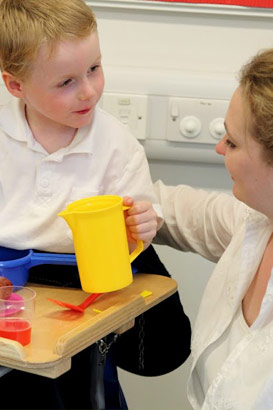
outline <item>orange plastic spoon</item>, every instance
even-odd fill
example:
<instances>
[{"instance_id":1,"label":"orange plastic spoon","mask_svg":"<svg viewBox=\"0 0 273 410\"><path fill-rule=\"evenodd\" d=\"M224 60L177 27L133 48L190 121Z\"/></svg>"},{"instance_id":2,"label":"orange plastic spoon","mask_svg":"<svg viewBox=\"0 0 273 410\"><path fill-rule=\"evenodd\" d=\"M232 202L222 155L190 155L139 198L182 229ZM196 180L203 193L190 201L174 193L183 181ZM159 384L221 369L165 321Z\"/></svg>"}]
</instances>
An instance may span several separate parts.
<instances>
[{"instance_id":1,"label":"orange plastic spoon","mask_svg":"<svg viewBox=\"0 0 273 410\"><path fill-rule=\"evenodd\" d=\"M73 305L73 304L57 300L50 298L46 298L50 301L60 306L79 312L83 313L86 308L99 296L102 294L100 293L96 293L89 295L81 304L77 305Z\"/></svg>"}]
</instances>

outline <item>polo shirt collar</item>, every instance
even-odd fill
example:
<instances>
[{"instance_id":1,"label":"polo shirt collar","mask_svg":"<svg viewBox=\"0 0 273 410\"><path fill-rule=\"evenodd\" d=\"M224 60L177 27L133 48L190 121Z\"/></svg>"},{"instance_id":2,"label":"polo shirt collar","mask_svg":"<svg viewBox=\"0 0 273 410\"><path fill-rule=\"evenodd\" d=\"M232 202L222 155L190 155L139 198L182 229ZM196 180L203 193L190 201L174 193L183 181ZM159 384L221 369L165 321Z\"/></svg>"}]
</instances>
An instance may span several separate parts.
<instances>
[{"instance_id":1,"label":"polo shirt collar","mask_svg":"<svg viewBox=\"0 0 273 410\"><path fill-rule=\"evenodd\" d=\"M13 138L19 141L28 141L28 138L31 133L25 118L25 104L20 99L13 97L7 104L0 108L0 129L8 135Z\"/></svg>"},{"instance_id":2,"label":"polo shirt collar","mask_svg":"<svg viewBox=\"0 0 273 410\"><path fill-rule=\"evenodd\" d=\"M0 108L0 129L17 141L26 142L31 149L46 153L46 152L40 144L36 142L29 127L25 117L25 105L23 101L13 97L12 100L7 104ZM67 154L80 153L92 154L94 146L92 137L95 131L97 119L97 108L95 108L94 116L91 125L88 125L79 129L70 145L50 155L60 159Z\"/></svg>"}]
</instances>

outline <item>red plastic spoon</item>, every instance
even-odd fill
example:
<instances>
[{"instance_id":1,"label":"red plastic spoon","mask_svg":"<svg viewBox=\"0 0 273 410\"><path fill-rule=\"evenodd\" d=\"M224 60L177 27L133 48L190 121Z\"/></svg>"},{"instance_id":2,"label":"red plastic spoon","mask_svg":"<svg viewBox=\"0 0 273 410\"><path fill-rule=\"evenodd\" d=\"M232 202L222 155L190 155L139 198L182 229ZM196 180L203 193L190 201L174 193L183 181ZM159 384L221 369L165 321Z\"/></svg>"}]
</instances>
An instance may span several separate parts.
<instances>
[{"instance_id":1,"label":"red plastic spoon","mask_svg":"<svg viewBox=\"0 0 273 410\"><path fill-rule=\"evenodd\" d=\"M50 298L46 298L50 301L60 306L79 312L83 313L86 308L99 296L102 294L100 293L96 293L89 295L80 305L74 305L69 303L57 300Z\"/></svg>"}]
</instances>

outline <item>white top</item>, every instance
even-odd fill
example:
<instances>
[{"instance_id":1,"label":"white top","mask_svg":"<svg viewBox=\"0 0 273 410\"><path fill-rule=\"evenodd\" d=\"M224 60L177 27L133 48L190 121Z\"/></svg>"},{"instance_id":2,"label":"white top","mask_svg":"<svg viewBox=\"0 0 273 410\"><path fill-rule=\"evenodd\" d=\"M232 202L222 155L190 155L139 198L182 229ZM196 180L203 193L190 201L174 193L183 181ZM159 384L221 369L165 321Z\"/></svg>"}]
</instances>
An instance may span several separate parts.
<instances>
[{"instance_id":1,"label":"white top","mask_svg":"<svg viewBox=\"0 0 273 410\"><path fill-rule=\"evenodd\" d=\"M52 252L73 252L72 232L62 217L57 216L58 212L65 209L67 204L81 198L104 194L122 195L131 195L135 200L146 199L151 201L160 216L160 209L155 196L147 162L143 148L133 136L114 117L97 107L91 125L79 129L72 143L68 146L50 154L35 140L25 118L23 101L13 98L7 105L0 107L0 246L4 246L19 249L37 249Z\"/></svg>"},{"instance_id":2,"label":"white top","mask_svg":"<svg viewBox=\"0 0 273 410\"><path fill-rule=\"evenodd\" d=\"M222 336L234 318L237 310L256 272L273 229L273 224L267 217L251 209L227 194L211 193L185 186L167 187L158 182L156 186L162 207L165 223L157 238L158 243L166 243L179 249L196 252L217 263L205 289L193 331L192 352L193 363L188 385L188 398L194 409L211 410L273 410L273 280L271 275L258 317L240 341L234 346L210 384L205 395L204 380L198 375L197 361L204 361L203 352Z\"/></svg>"},{"instance_id":3,"label":"white top","mask_svg":"<svg viewBox=\"0 0 273 410\"><path fill-rule=\"evenodd\" d=\"M202 385L204 395L205 395L220 369L225 360L235 347L243 338L249 330L249 328L244 318L242 310L242 304L240 304L235 314L234 319L219 338L205 349L201 356L201 359L197 361L196 369L199 379L200 384Z\"/></svg>"}]
</instances>

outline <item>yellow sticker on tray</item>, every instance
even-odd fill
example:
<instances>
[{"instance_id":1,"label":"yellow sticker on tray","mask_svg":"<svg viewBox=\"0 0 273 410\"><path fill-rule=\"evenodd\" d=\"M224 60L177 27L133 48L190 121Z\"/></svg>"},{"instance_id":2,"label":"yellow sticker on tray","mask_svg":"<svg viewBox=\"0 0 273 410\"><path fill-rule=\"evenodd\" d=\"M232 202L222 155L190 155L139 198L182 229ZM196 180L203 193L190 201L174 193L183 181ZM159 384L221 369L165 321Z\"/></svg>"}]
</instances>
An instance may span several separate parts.
<instances>
[{"instance_id":1,"label":"yellow sticker on tray","mask_svg":"<svg viewBox=\"0 0 273 410\"><path fill-rule=\"evenodd\" d=\"M143 291L142 291L140 295L144 298L148 297L148 296L152 295L152 292L150 291L145 290Z\"/></svg>"}]
</instances>

